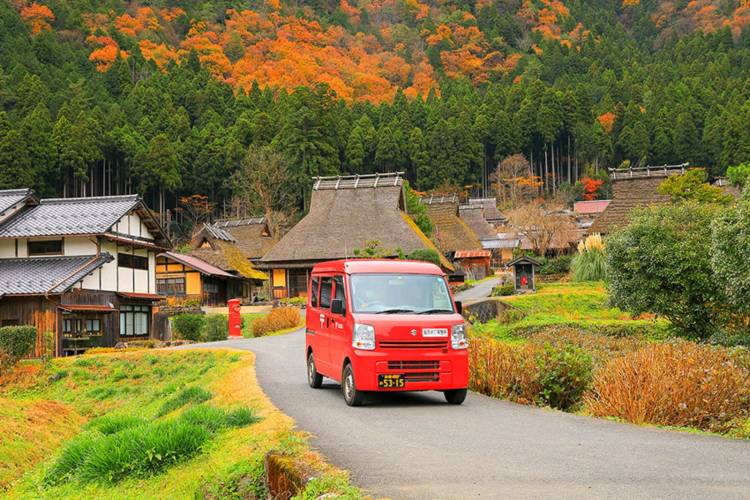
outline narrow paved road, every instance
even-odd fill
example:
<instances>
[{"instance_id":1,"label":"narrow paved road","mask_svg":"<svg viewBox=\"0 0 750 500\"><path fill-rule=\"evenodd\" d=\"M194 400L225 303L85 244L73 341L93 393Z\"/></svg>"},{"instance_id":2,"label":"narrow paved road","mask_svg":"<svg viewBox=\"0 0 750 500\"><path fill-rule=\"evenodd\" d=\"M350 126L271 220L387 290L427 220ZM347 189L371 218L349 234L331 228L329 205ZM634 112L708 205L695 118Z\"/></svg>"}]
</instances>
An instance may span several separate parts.
<instances>
[{"instance_id":1,"label":"narrow paved road","mask_svg":"<svg viewBox=\"0 0 750 500\"><path fill-rule=\"evenodd\" d=\"M455 299L461 301L469 303L470 301L480 300L489 296L493 288L501 283L499 278L493 278L481 282L469 289L462 292L458 292L455 296Z\"/></svg>"},{"instance_id":2,"label":"narrow paved road","mask_svg":"<svg viewBox=\"0 0 750 500\"><path fill-rule=\"evenodd\" d=\"M402 498L702 498L750 498L750 442L657 430L509 403L471 393L462 407L447 405L440 393L389 394L372 397L366 407L348 408L342 399L338 385L327 380L322 389L313 390L306 386L303 331L289 335L212 343L211 347L224 346L252 350L257 354L257 374L262 387L278 407L297 421L299 427L314 434L313 442L332 463L351 471L353 482L375 495Z\"/></svg>"}]
</instances>

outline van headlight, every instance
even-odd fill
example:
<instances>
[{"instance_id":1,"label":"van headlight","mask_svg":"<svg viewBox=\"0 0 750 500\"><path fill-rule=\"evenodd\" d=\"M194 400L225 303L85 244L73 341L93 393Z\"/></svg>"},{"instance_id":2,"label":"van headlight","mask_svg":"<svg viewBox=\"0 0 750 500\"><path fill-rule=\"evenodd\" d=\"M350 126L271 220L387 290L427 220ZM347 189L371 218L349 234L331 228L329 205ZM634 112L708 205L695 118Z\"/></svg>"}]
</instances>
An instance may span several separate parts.
<instances>
[{"instance_id":1,"label":"van headlight","mask_svg":"<svg viewBox=\"0 0 750 500\"><path fill-rule=\"evenodd\" d=\"M457 325L453 325L451 331L451 344L454 349L464 349L468 348L468 340L466 334L466 329L464 324L459 324Z\"/></svg>"},{"instance_id":2,"label":"van headlight","mask_svg":"<svg viewBox=\"0 0 750 500\"><path fill-rule=\"evenodd\" d=\"M357 349L366 350L375 350L375 331L373 326L365 324L361 324L355 323L353 330L352 346Z\"/></svg>"}]
</instances>

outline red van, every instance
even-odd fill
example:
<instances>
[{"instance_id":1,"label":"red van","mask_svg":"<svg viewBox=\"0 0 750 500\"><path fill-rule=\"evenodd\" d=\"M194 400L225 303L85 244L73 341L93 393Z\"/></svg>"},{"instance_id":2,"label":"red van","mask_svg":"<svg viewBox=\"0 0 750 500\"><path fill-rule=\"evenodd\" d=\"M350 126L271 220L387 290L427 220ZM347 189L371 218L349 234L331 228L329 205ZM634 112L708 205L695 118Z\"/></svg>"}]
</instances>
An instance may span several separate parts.
<instances>
[{"instance_id":1,"label":"red van","mask_svg":"<svg viewBox=\"0 0 750 500\"><path fill-rule=\"evenodd\" d=\"M324 376L340 382L346 403L351 406L361 405L365 394L372 391L412 391L441 390L450 404L461 404L466 397L468 384L468 341L460 303L453 300L445 274L435 264L414 261L357 259L326 262L315 265L311 275L306 313L306 348L308 383L312 388L320 388Z\"/></svg>"}]
</instances>

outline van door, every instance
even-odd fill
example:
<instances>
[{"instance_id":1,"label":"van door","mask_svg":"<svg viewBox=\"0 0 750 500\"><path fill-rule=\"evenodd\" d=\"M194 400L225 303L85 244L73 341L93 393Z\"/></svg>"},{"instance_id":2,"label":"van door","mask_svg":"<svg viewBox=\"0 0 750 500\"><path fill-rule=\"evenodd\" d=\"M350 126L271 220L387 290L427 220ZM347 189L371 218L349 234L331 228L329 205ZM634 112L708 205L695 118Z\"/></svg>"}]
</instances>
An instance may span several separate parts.
<instances>
[{"instance_id":1,"label":"van door","mask_svg":"<svg viewBox=\"0 0 750 500\"><path fill-rule=\"evenodd\" d=\"M319 346L320 358L316 357L316 362L318 362L320 367L319 371L329 377L335 374L331 369L330 341L331 319L331 313L330 308L333 291L333 280L331 276L320 276L320 285L318 315L318 322L315 326L320 328L316 332L317 342Z\"/></svg>"},{"instance_id":2,"label":"van door","mask_svg":"<svg viewBox=\"0 0 750 500\"><path fill-rule=\"evenodd\" d=\"M331 370L340 377L343 366L343 361L351 345L351 328L347 326L347 318L348 308L347 295L345 285L344 276L336 274L333 278L334 289L333 294L333 298L342 301L344 305L344 310L342 314L337 314L331 313L331 321L329 333L330 351L331 355L330 360Z\"/></svg>"},{"instance_id":3,"label":"van door","mask_svg":"<svg viewBox=\"0 0 750 500\"><path fill-rule=\"evenodd\" d=\"M319 332L320 331L318 294L319 290L320 277L316 275L311 276L309 292L309 304L306 310L306 329L307 345L312 348L315 361L317 367L321 366L319 358L321 355L320 351Z\"/></svg>"}]
</instances>

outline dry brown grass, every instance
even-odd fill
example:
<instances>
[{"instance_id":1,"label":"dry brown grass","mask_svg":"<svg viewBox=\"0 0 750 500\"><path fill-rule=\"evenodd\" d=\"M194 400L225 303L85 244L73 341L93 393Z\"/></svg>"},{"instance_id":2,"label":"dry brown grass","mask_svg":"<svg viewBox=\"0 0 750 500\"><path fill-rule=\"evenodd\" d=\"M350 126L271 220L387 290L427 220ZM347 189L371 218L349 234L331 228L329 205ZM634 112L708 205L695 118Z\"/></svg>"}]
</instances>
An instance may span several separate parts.
<instances>
[{"instance_id":1,"label":"dry brown grass","mask_svg":"<svg viewBox=\"0 0 750 500\"><path fill-rule=\"evenodd\" d=\"M252 329L254 336L262 336L274 332L298 326L302 324L302 319L299 308L294 307L279 307L271 310L269 314L264 317L258 319L253 322Z\"/></svg>"},{"instance_id":2,"label":"dry brown grass","mask_svg":"<svg viewBox=\"0 0 750 500\"><path fill-rule=\"evenodd\" d=\"M534 361L537 347L531 344L513 345L487 338L473 338L471 342L470 355L470 382L472 390L494 397L505 398L524 404L532 404L540 390L538 382L539 376L538 369Z\"/></svg>"},{"instance_id":3,"label":"dry brown grass","mask_svg":"<svg viewBox=\"0 0 750 500\"><path fill-rule=\"evenodd\" d=\"M591 392L584 397L587 411L596 416L613 416L638 424L644 423L671 426L686 426L711 431L727 431L750 415L750 370L740 365L729 350L685 342L648 345L619 357L613 358L596 372Z\"/></svg>"}]
</instances>

